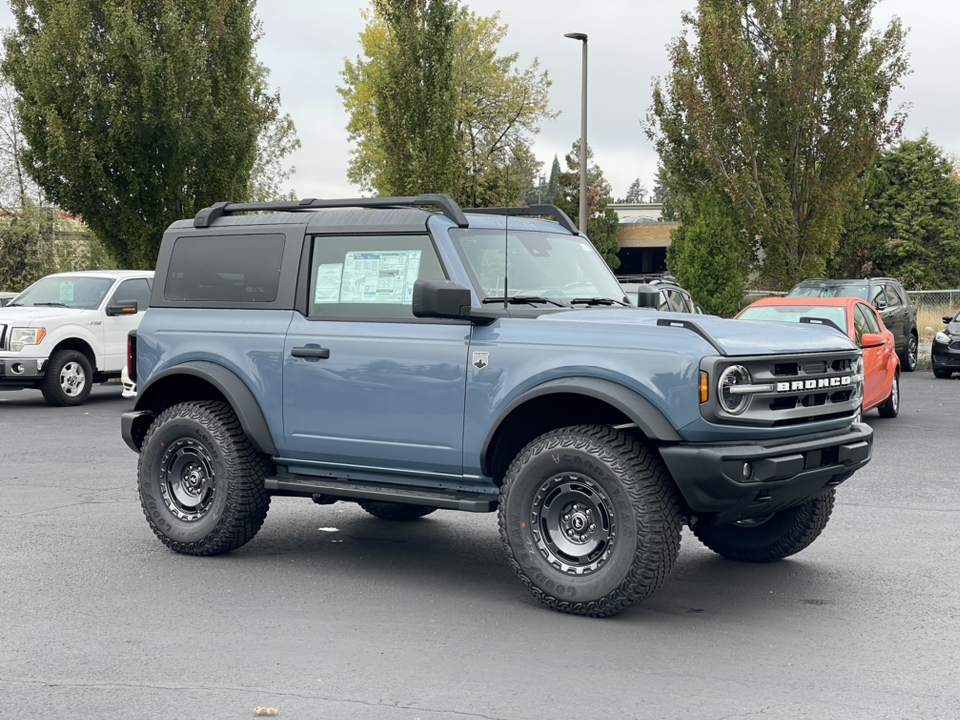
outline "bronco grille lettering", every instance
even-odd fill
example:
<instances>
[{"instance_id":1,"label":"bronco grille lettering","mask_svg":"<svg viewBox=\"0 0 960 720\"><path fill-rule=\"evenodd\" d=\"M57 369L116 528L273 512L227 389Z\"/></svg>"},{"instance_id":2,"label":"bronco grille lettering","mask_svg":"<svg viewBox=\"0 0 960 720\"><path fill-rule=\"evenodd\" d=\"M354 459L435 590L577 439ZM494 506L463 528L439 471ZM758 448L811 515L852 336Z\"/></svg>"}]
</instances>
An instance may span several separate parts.
<instances>
[{"instance_id":1,"label":"bronco grille lettering","mask_svg":"<svg viewBox=\"0 0 960 720\"><path fill-rule=\"evenodd\" d=\"M852 376L835 376L833 377L794 381L776 383L776 393L793 392L846 387L852 384Z\"/></svg>"}]
</instances>

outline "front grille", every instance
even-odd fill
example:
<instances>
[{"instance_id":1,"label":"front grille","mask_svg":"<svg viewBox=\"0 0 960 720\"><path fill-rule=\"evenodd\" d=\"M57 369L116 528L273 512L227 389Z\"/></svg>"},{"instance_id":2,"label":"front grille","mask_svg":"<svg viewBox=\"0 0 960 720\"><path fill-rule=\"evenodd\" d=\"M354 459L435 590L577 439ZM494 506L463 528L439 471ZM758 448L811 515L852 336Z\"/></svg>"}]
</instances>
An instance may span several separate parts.
<instances>
[{"instance_id":1,"label":"front grille","mask_svg":"<svg viewBox=\"0 0 960 720\"><path fill-rule=\"evenodd\" d=\"M8 325L0 325L0 351L7 350L7 335Z\"/></svg>"},{"instance_id":2,"label":"front grille","mask_svg":"<svg viewBox=\"0 0 960 720\"><path fill-rule=\"evenodd\" d=\"M713 358L706 359L700 368L707 371L711 384L711 398L701 406L704 417L709 421L726 424L746 424L772 427L796 425L852 416L861 404L862 367L859 350L837 352L791 355ZM732 365L741 365L749 370L752 388L745 409L737 415L726 412L718 402L716 382L723 370Z\"/></svg>"},{"instance_id":3,"label":"front grille","mask_svg":"<svg viewBox=\"0 0 960 720\"><path fill-rule=\"evenodd\" d=\"M960 340L955 340L950 343L949 343L948 347L953 350L960 350Z\"/></svg>"}]
</instances>

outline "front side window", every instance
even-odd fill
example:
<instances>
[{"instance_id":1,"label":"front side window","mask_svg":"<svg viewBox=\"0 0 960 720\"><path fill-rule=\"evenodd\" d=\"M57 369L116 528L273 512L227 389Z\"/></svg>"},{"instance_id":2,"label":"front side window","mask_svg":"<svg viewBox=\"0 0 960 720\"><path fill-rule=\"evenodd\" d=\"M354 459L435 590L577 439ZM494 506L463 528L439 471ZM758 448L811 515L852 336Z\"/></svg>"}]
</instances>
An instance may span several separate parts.
<instances>
[{"instance_id":1,"label":"front side window","mask_svg":"<svg viewBox=\"0 0 960 720\"><path fill-rule=\"evenodd\" d=\"M597 297L623 301L624 293L620 284L588 239L573 235L523 231L515 232L498 229L454 229L450 232L480 294L487 298L503 297L505 293L512 297L535 296L558 300Z\"/></svg>"},{"instance_id":2,"label":"front side window","mask_svg":"<svg viewBox=\"0 0 960 720\"><path fill-rule=\"evenodd\" d=\"M11 301L10 306L42 306L65 307L77 309L97 309L115 281L109 278L78 276L48 276L36 282Z\"/></svg>"},{"instance_id":3,"label":"front side window","mask_svg":"<svg viewBox=\"0 0 960 720\"><path fill-rule=\"evenodd\" d=\"M903 303L896 290L892 285L886 285L885 287L884 294L886 301L888 307L892 307L902 305Z\"/></svg>"},{"instance_id":4,"label":"front side window","mask_svg":"<svg viewBox=\"0 0 960 720\"><path fill-rule=\"evenodd\" d=\"M164 287L164 298L169 301L196 302L262 303L276 301L279 284L280 268L285 242L283 234L263 235L248 235L209 235L180 237L176 240L171 256Z\"/></svg>"},{"instance_id":5,"label":"front side window","mask_svg":"<svg viewBox=\"0 0 960 720\"><path fill-rule=\"evenodd\" d=\"M418 279L442 280L446 277L430 238L424 235L395 235L391 236L354 236L340 237L320 236L313 238L308 317L320 319L363 320L417 320L412 313L413 283Z\"/></svg>"},{"instance_id":6,"label":"front side window","mask_svg":"<svg viewBox=\"0 0 960 720\"><path fill-rule=\"evenodd\" d=\"M866 324L867 332L875 334L882 334L882 327L881 322L874 309L868 306L858 304L855 309L862 312L864 316L864 321Z\"/></svg>"}]
</instances>

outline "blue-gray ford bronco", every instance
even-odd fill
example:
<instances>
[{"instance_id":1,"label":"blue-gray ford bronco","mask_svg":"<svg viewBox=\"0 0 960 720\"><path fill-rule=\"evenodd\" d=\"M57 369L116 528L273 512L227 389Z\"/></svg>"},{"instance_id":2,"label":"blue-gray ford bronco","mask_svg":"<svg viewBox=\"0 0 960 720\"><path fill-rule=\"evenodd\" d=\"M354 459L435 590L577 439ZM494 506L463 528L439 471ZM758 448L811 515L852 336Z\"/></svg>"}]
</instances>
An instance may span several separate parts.
<instances>
[{"instance_id":1,"label":"blue-gray ford bronco","mask_svg":"<svg viewBox=\"0 0 960 720\"><path fill-rule=\"evenodd\" d=\"M143 511L156 536L171 549L194 556L226 553L251 541L265 520L272 495L301 496L322 504L351 500L379 519L414 520L440 509L497 513L508 562L534 597L555 610L587 616L609 616L647 597L663 583L677 559L683 523L708 547L726 557L749 562L772 562L801 551L818 537L830 517L836 488L871 459L873 430L859 422L863 371L859 349L830 328L746 322L633 308L592 243L554 206L464 211L444 194L413 197L214 205L188 221L176 221L163 236L149 309L130 342L130 374L139 387L134 411L122 415L122 436L139 455L138 482Z\"/></svg>"}]
</instances>

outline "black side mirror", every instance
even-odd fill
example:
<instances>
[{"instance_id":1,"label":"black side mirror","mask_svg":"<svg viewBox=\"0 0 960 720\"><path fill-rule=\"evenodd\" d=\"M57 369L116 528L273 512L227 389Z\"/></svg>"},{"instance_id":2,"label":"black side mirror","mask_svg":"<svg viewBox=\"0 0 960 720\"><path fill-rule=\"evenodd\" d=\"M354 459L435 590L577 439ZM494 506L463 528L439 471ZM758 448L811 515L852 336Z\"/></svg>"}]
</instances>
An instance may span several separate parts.
<instances>
[{"instance_id":1,"label":"black side mirror","mask_svg":"<svg viewBox=\"0 0 960 720\"><path fill-rule=\"evenodd\" d=\"M108 316L131 315L138 313L138 303L135 301L129 301L129 302L107 306L106 313Z\"/></svg>"},{"instance_id":2,"label":"black side mirror","mask_svg":"<svg viewBox=\"0 0 960 720\"><path fill-rule=\"evenodd\" d=\"M470 319L471 313L471 292L468 288L448 280L421 280L414 282L412 302L412 312L415 317L430 318Z\"/></svg>"},{"instance_id":3,"label":"black side mirror","mask_svg":"<svg viewBox=\"0 0 960 720\"><path fill-rule=\"evenodd\" d=\"M949 324L953 322L954 316L943 316L942 319L945 324Z\"/></svg>"},{"instance_id":4,"label":"black side mirror","mask_svg":"<svg viewBox=\"0 0 960 720\"><path fill-rule=\"evenodd\" d=\"M647 285L640 285L637 291L637 307L655 308L659 307L659 299L660 293L657 288Z\"/></svg>"},{"instance_id":5,"label":"black side mirror","mask_svg":"<svg viewBox=\"0 0 960 720\"><path fill-rule=\"evenodd\" d=\"M887 305L886 301L883 297L879 297L874 300L873 304L877 310L882 310L886 309Z\"/></svg>"}]
</instances>

